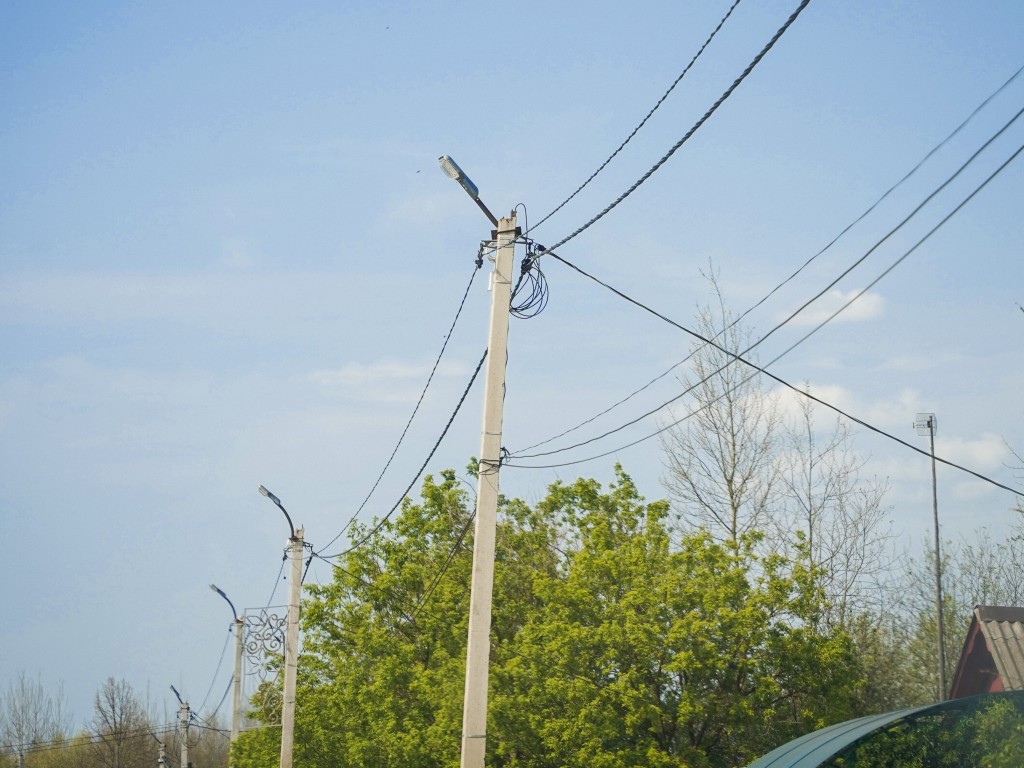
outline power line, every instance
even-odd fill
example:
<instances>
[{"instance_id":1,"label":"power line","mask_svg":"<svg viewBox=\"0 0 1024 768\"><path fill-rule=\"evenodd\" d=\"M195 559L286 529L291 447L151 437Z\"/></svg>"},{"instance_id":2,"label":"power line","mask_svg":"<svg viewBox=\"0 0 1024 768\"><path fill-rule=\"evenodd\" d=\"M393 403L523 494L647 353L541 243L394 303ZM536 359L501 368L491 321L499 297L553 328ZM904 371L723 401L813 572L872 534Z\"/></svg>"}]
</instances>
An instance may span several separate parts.
<instances>
[{"instance_id":1,"label":"power line","mask_svg":"<svg viewBox=\"0 0 1024 768\"><path fill-rule=\"evenodd\" d=\"M684 143L697 131L732 94L760 62L795 21L811 0L802 0L796 9L740 75L708 110L665 155L629 188L603 210L583 225L551 247L555 249L569 242L609 213L630 195L667 162Z\"/></svg>"},{"instance_id":2,"label":"power line","mask_svg":"<svg viewBox=\"0 0 1024 768\"><path fill-rule=\"evenodd\" d=\"M966 160L958 169L932 192L909 214L898 224L873 245L868 251L799 308L754 343L739 353L742 357L759 346L778 330L791 321L804 309L837 284L842 278L848 274L916 215L930 201L956 178L976 159L1024 113L1023 109L1019 111ZM604 438L634 424L651 415L688 394L696 387L722 371L731 361L721 368L711 373L700 382L695 384L669 400L620 426L588 440L559 449L531 454L524 453L526 449L513 453L520 458L535 458L564 452L596 441ZM991 176L980 185L910 250L906 252L887 270L867 287L872 287L893 268L915 250L962 207L1014 158L1011 157ZM831 317L819 325L796 344L801 343L831 320ZM738 319L717 334L708 343L714 345L714 341L736 323ZM674 366L676 367L692 357L695 352ZM660 430L644 439L656 436L664 430ZM535 447L555 439L555 438L535 444ZM783 355L792 350L796 345L785 351ZM577 271L583 272L579 268L574 266ZM661 375L665 376L672 368ZM560 258L556 254L551 254L556 258ZM850 304L848 302L840 311ZM777 361L781 355L771 362ZM636 443L631 443L629 447Z\"/></svg>"},{"instance_id":3,"label":"power line","mask_svg":"<svg viewBox=\"0 0 1024 768\"><path fill-rule=\"evenodd\" d=\"M800 274L813 262L828 251L845 235L871 213L899 187L912 177L941 149L946 145L966 126L998 95L1024 72L1024 67L1021 67L983 101L958 125L938 143L927 152L919 161L862 213L833 237L831 241L808 259L791 274L717 333L713 338L717 339L739 323ZM691 353L640 387L593 416L553 436L526 447L516 453L522 453L552 442L583 427L627 402L659 381L692 358L695 353ZM906 223L907 218L901 224Z\"/></svg>"},{"instance_id":4,"label":"power line","mask_svg":"<svg viewBox=\"0 0 1024 768\"><path fill-rule=\"evenodd\" d=\"M396 444L379 475L367 495L340 532L324 545L325 549L330 547L336 540L342 536L355 521L379 485L384 475L390 466L404 440L429 388L464 307L471 287L482 265L482 247L476 259L474 268L459 305L454 318L451 324L422 391L414 408L400 435Z\"/></svg>"},{"instance_id":5,"label":"power line","mask_svg":"<svg viewBox=\"0 0 1024 768\"><path fill-rule=\"evenodd\" d=\"M209 687L204 698L198 708L198 710L202 710L204 708L212 690L224 659L230 638L232 634L232 627L229 627L219 659Z\"/></svg>"},{"instance_id":6,"label":"power line","mask_svg":"<svg viewBox=\"0 0 1024 768\"><path fill-rule=\"evenodd\" d=\"M433 457L447 433L460 410L487 356L487 350L485 350L479 361L477 366L469 380L463 393L447 423L420 468L401 496L390 509L386 515L382 518L362 537L346 549L333 555L317 555L322 559L326 560L345 555L363 545L379 531L402 503Z\"/></svg>"},{"instance_id":7,"label":"power line","mask_svg":"<svg viewBox=\"0 0 1024 768\"><path fill-rule=\"evenodd\" d=\"M601 285L620 297L707 345L711 346L731 358L730 362L741 362L754 370L744 381L760 373L793 391L835 412L839 415L918 453L931 457L930 453L852 415L812 394L793 385L760 366L736 354L660 313L592 275L557 254L551 253L553 257L576 271ZM771 365L804 341L833 319L889 273L927 240L1024 151L1024 145L1022 145L994 171L951 211L908 250L866 287L803 337L767 364ZM993 479L955 463L935 456L935 460L1019 496L1024 496L1024 492L998 482ZM633 443L629 447L657 435L684 419L680 419L675 423ZM547 467L564 466L591 460L598 457L590 458ZM506 465L524 468L542 468L538 466L520 465L509 463Z\"/></svg>"},{"instance_id":8,"label":"power line","mask_svg":"<svg viewBox=\"0 0 1024 768\"><path fill-rule=\"evenodd\" d=\"M619 146L577 189L538 222L532 229L538 228L574 198L615 158L640 130L688 73L729 18L741 0L735 0L718 24L684 69L646 115ZM526 232L533 231L527 227Z\"/></svg>"}]
</instances>

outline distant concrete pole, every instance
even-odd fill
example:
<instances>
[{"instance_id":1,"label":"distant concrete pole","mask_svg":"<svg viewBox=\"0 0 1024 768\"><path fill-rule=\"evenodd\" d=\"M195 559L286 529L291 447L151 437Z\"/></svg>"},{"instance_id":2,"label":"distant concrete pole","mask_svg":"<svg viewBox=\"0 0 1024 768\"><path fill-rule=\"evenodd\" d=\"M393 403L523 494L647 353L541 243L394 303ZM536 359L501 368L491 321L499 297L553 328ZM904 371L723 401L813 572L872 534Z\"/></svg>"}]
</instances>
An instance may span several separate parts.
<instances>
[{"instance_id":1,"label":"distant concrete pole","mask_svg":"<svg viewBox=\"0 0 1024 768\"><path fill-rule=\"evenodd\" d=\"M942 565L940 547L940 533L937 500L937 483L935 453L935 421L933 416L929 421L930 433L930 444L932 479L933 511L935 561L935 588L937 613L939 688L939 701L945 701L947 692L946 681L944 639L944 628L942 578Z\"/></svg>"},{"instance_id":2,"label":"distant concrete pole","mask_svg":"<svg viewBox=\"0 0 1024 768\"><path fill-rule=\"evenodd\" d=\"M161 768L169 768L168 763L166 749L164 742L159 742L159 748L158 765Z\"/></svg>"},{"instance_id":3,"label":"distant concrete pole","mask_svg":"<svg viewBox=\"0 0 1024 768\"><path fill-rule=\"evenodd\" d=\"M234 625L236 637L235 658L233 685L232 721L230 741L232 746L239 736L242 711L242 697L241 693L242 673L242 664L245 624L245 616L240 616L235 619Z\"/></svg>"},{"instance_id":4,"label":"distant concrete pole","mask_svg":"<svg viewBox=\"0 0 1024 768\"><path fill-rule=\"evenodd\" d=\"M918 414L915 423L919 433L923 435L926 429L930 440L930 447L932 482L935 572L935 597L937 617L938 694L938 701L945 701L947 697L945 662L942 581L942 566L940 546L940 532L937 501L937 484L935 450L935 435L937 428L937 421L933 412L926 414Z\"/></svg>"},{"instance_id":5,"label":"distant concrete pole","mask_svg":"<svg viewBox=\"0 0 1024 768\"><path fill-rule=\"evenodd\" d=\"M258 488L259 493L268 498L280 509L285 516L290 528L290 535L287 555L292 561L290 590L284 658L285 662L282 713L282 731L280 761L280 768L292 768L298 649L299 618L303 554L304 548L304 531L301 527L296 529L289 514L278 497L261 484Z\"/></svg>"},{"instance_id":6,"label":"distant concrete pole","mask_svg":"<svg viewBox=\"0 0 1024 768\"><path fill-rule=\"evenodd\" d=\"M189 736L190 710L189 706L187 702L181 702L179 713L179 727L182 737L180 755L180 764L181 768L189 768L188 744Z\"/></svg>"},{"instance_id":7,"label":"distant concrete pole","mask_svg":"<svg viewBox=\"0 0 1024 768\"><path fill-rule=\"evenodd\" d=\"M478 468L478 484L467 652L461 759L461 768L483 768L486 747L489 647L495 552L496 525L508 334L516 222L515 212L497 222L497 245L493 278L480 457Z\"/></svg>"},{"instance_id":8,"label":"distant concrete pole","mask_svg":"<svg viewBox=\"0 0 1024 768\"><path fill-rule=\"evenodd\" d=\"M235 661L233 681L233 699L230 744L234 743L239 735L241 716L241 679L245 621L244 616L238 614L236 608L226 593L214 584L210 584L210 589L220 595L228 604L232 613L235 638Z\"/></svg>"},{"instance_id":9,"label":"distant concrete pole","mask_svg":"<svg viewBox=\"0 0 1024 768\"><path fill-rule=\"evenodd\" d=\"M280 768L292 768L293 758L294 729L298 648L300 599L304 542L304 531L301 527L296 529L293 536L290 540L289 553L291 560L291 577L285 649L285 660L282 717L282 733L280 763Z\"/></svg>"}]
</instances>

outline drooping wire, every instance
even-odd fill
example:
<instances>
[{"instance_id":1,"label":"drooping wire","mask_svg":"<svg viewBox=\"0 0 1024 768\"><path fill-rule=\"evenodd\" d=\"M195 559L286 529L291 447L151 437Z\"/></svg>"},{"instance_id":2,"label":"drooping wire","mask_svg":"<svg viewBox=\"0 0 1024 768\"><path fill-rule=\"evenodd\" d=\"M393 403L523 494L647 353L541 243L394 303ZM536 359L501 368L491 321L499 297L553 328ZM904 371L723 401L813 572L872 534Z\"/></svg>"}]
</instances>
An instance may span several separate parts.
<instances>
[{"instance_id":1,"label":"drooping wire","mask_svg":"<svg viewBox=\"0 0 1024 768\"><path fill-rule=\"evenodd\" d=\"M760 373L796 393L831 410L839 415L922 455L931 457L930 453L849 413L801 388L793 385L767 370L767 366L773 364L809 338L862 296L914 252L958 212L1024 151L1022 145L951 211L910 248L876 278L823 321L764 366L757 365L741 356L752 348L737 354L642 303L587 272L558 254L550 253L552 257L632 304L721 352L730 359L719 371L735 362L740 362L752 369L751 374L741 381L746 381ZM935 460L1019 496L1024 496L1024 492L1001 483L993 479L948 460L936 456ZM585 459L553 465L524 465L507 462L508 466L524 468L551 468L581 463L601 457L593 456ZM616 450L630 447L662 433L698 411L694 411L655 432ZM556 453L586 444L580 444L548 453ZM617 451L611 451L600 455L605 456ZM701 407L712 405L713 401Z\"/></svg>"},{"instance_id":2,"label":"drooping wire","mask_svg":"<svg viewBox=\"0 0 1024 768\"><path fill-rule=\"evenodd\" d=\"M521 263L520 277L511 298L510 313L515 317L521 319L529 319L537 316L546 308L549 298L549 290L547 281L539 265L539 257L543 252L543 246L538 252L529 248Z\"/></svg>"},{"instance_id":3,"label":"drooping wire","mask_svg":"<svg viewBox=\"0 0 1024 768\"><path fill-rule=\"evenodd\" d=\"M329 541L323 548L327 549L345 533L358 517L379 485L386 472L391 465L408 432L411 425L418 412L432 381L464 307L471 287L482 265L482 248L474 264L474 268L450 327L428 377L415 406L382 470L366 496L340 532Z\"/></svg>"},{"instance_id":4,"label":"drooping wire","mask_svg":"<svg viewBox=\"0 0 1024 768\"><path fill-rule=\"evenodd\" d=\"M485 350L468 382L464 391L456 406L443 430L421 466L401 496L384 516L363 536L344 550L332 555L317 555L322 559L327 560L345 555L360 547L368 541L380 530L399 507L422 474L438 449L465 401L487 355L487 350Z\"/></svg>"},{"instance_id":5,"label":"drooping wire","mask_svg":"<svg viewBox=\"0 0 1024 768\"><path fill-rule=\"evenodd\" d=\"M412 616L413 622L418 617L423 608L429 600L437 586L451 565L451 564L461 548L469 529L475 519L475 510L468 517L449 553L441 567L419 600Z\"/></svg>"},{"instance_id":6,"label":"drooping wire","mask_svg":"<svg viewBox=\"0 0 1024 768\"><path fill-rule=\"evenodd\" d=\"M228 645L232 632L233 625L229 630L225 637L225 641L212 679L205 696L198 708L198 710L202 710L205 706L208 700L221 668L228 646Z\"/></svg>"},{"instance_id":7,"label":"drooping wire","mask_svg":"<svg viewBox=\"0 0 1024 768\"><path fill-rule=\"evenodd\" d=\"M1023 66L974 109L957 127L929 151L898 181L887 189L874 203L835 236L829 243L808 259L788 277L719 331L712 338L717 340L795 278L812 263L835 245L842 237L871 213L900 186L913 176L926 162L953 138L994 98L1014 81L1024 70ZM946 186L954 179L986 148L1020 117L1020 111L964 163L941 185L854 264L791 315L743 353L749 352L789 321L808 305L819 298L904 225ZM695 350L634 391L593 416L553 436L514 452L519 455L552 442L589 424L627 402L693 358ZM687 394L690 390L686 390L680 396ZM640 418L651 415L652 411Z\"/></svg>"},{"instance_id":8,"label":"drooping wire","mask_svg":"<svg viewBox=\"0 0 1024 768\"><path fill-rule=\"evenodd\" d=\"M671 158L680 147L688 141L733 93L796 20L811 0L801 0L800 4L746 68L697 122L670 149L665 155L630 187L604 209L570 234L566 236L549 248L554 250L567 243L582 233L614 209L644 183Z\"/></svg>"},{"instance_id":9,"label":"drooping wire","mask_svg":"<svg viewBox=\"0 0 1024 768\"><path fill-rule=\"evenodd\" d=\"M735 0L718 24L697 52L671 85L640 122L612 154L573 192L535 225L534 229L538 228L567 204L595 179L600 172L618 155L647 122L688 73L732 14L741 0ZM526 232L533 231L527 227Z\"/></svg>"},{"instance_id":10,"label":"drooping wire","mask_svg":"<svg viewBox=\"0 0 1024 768\"><path fill-rule=\"evenodd\" d=\"M225 689L224 693L216 708L215 708L210 716L211 719L216 717L221 707L224 703L227 697L228 693L231 689L234 682L233 678L229 680L228 685ZM203 719L209 725L210 725L209 720ZM217 729L210 727L214 730L221 730Z\"/></svg>"}]
</instances>

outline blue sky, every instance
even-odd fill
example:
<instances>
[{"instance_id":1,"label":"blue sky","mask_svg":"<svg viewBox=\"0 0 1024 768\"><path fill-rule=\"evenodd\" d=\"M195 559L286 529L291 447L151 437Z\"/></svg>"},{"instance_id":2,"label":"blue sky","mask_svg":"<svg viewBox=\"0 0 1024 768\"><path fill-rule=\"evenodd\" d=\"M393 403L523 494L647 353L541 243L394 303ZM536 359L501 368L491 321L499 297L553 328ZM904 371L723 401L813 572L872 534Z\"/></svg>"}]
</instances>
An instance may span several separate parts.
<instances>
[{"instance_id":1,"label":"blue sky","mask_svg":"<svg viewBox=\"0 0 1024 768\"><path fill-rule=\"evenodd\" d=\"M333 537L364 498L398 438L445 336L490 225L437 167L438 154L456 157L498 214L522 203L535 223L578 187L623 140L671 84L728 9L727 3L525 3L305 3L300 10L270 3L3 3L0 10L0 533L7 549L0 685L21 669L65 685L77 722L88 717L92 694L106 676L125 677L163 704L172 683L195 703L228 683L228 666L215 673L228 624L226 609L205 585L216 581L240 607L262 606L274 585L288 527L255 487L262 482L280 496L315 547ZM1018 2L814 2L752 74L678 153L612 213L560 250L562 255L687 326L710 296L701 272L713 263L734 311L748 308L851 223L1023 65L1024 11ZM1014 162L859 302L771 368L867 421L926 448L910 426L919 410L938 413L938 454L1013 486L1023 484L1008 447L1024 452L1021 254L1024 175ZM511 325L505 443L521 449L598 412L686 356L688 338L549 260L550 305L542 316ZM797 5L744 0L675 92L596 181L532 235L550 245L591 218L652 166L720 96ZM764 333L865 252L1021 109L1024 79L1017 79L852 232L748 318L754 334ZM451 412L486 342L487 280L477 280L421 412L363 517L385 513L412 479ZM657 428L659 415L597 446L607 458L553 470L507 470L503 490L535 501L553 479L587 475L607 482L618 459L650 498L664 496L659 441L614 450ZM1024 143L1024 127L1014 124L925 210L836 288L849 297L888 267ZM922 540L931 520L928 461L864 430L853 431L871 472L890 480L893 524L910 546ZM947 536L1010 529L1014 496L940 467L940 511ZM476 386L429 469L462 468L478 450L481 387ZM672 377L584 433L599 434L673 396ZM766 342L759 359L769 361L809 329L803 316Z\"/></svg>"}]
</instances>

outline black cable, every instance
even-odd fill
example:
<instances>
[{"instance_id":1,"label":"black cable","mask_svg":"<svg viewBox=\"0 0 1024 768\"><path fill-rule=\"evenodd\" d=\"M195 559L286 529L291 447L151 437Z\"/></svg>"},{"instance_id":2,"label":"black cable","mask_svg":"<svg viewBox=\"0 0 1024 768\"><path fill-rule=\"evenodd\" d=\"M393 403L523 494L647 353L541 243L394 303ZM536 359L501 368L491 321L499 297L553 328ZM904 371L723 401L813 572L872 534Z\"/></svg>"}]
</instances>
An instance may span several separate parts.
<instances>
[{"instance_id":1,"label":"black cable","mask_svg":"<svg viewBox=\"0 0 1024 768\"><path fill-rule=\"evenodd\" d=\"M760 366L725 348L656 311L583 270L557 254L551 253L553 257L627 301L728 356L732 362L741 362L754 370L745 381L758 373L762 374L793 391L833 411L839 415L918 453L928 457L932 454L852 415L812 394L793 385ZM1024 151L1024 144L1020 147L924 236L866 287L803 337L767 364L771 365L819 330L883 278L926 241ZM998 482L993 479L948 460L935 456L936 461L969 474L979 479L1019 496L1024 496L1024 492ZM681 419L625 448L652 437L679 423ZM583 460L548 466L544 468L580 463L600 457L592 457ZM538 466L511 464L508 465L524 468L543 468Z\"/></svg>"},{"instance_id":2,"label":"black cable","mask_svg":"<svg viewBox=\"0 0 1024 768\"><path fill-rule=\"evenodd\" d=\"M217 706L214 710L210 717L215 718L226 698L234 683L233 677L229 681L229 682L221 699ZM202 719L209 724L209 721L203 718Z\"/></svg>"},{"instance_id":3,"label":"black cable","mask_svg":"<svg viewBox=\"0 0 1024 768\"><path fill-rule=\"evenodd\" d=\"M923 156L904 176L891 186L861 214L836 235L829 243L808 259L789 276L712 337L717 339L734 327L805 270L808 266L834 246L841 238L870 214L899 187L912 177L926 162L948 143L967 125L999 94L1024 72L1024 67L1020 67L1016 72L985 99L951 132ZM575 431L605 415L647 389L692 358L695 352L691 353L645 384L593 416L553 436L522 449L518 453L525 452L549 443Z\"/></svg>"},{"instance_id":4,"label":"black cable","mask_svg":"<svg viewBox=\"0 0 1024 768\"><path fill-rule=\"evenodd\" d=\"M740 75L711 107L669 151L629 188L603 210L569 235L558 241L551 249L556 249L572 240L606 215L630 195L667 162L684 143L697 131L732 94L760 62L795 21L811 0L802 0L796 9Z\"/></svg>"},{"instance_id":5,"label":"black cable","mask_svg":"<svg viewBox=\"0 0 1024 768\"><path fill-rule=\"evenodd\" d=\"M379 485L384 475L390 466L405 438L430 386L465 304L471 287L482 264L482 260L478 257L469 281L450 327L417 402L389 457L370 490L359 506L339 533L324 545L324 550L328 548L343 535L355 521Z\"/></svg>"},{"instance_id":6,"label":"black cable","mask_svg":"<svg viewBox=\"0 0 1024 768\"><path fill-rule=\"evenodd\" d=\"M285 563L287 558L287 552L285 552L285 557L283 558L269 598L265 603L265 607L269 607L271 606L278 587L281 581Z\"/></svg>"},{"instance_id":7,"label":"black cable","mask_svg":"<svg viewBox=\"0 0 1024 768\"><path fill-rule=\"evenodd\" d=\"M178 729L177 723L170 723L154 728L150 726L140 726L119 734L105 733L93 733L81 734L74 736L31 743L12 744L4 745L15 753L22 753L27 754L38 751L48 751L92 745L112 738L133 739L160 734L176 733Z\"/></svg>"},{"instance_id":8,"label":"black cable","mask_svg":"<svg viewBox=\"0 0 1024 768\"><path fill-rule=\"evenodd\" d=\"M212 679L205 696L198 708L201 711L205 706L214 685L224 659L228 645L228 642L232 634L233 624L229 629L225 637L224 645Z\"/></svg>"},{"instance_id":9,"label":"black cable","mask_svg":"<svg viewBox=\"0 0 1024 768\"><path fill-rule=\"evenodd\" d=\"M923 207L956 178L987 148L1013 124L1024 112L1024 108L1018 112L978 149L963 164L908 215L878 241L861 257L799 308L754 343L738 354L742 356L749 353L759 346L778 330L789 322L800 312L837 284L842 278L848 274L917 214ZM731 360L718 369L712 372L701 381L688 388L671 399L616 428L594 438L559 449L531 454L527 454L522 451L514 452L520 458L535 458L558 453L573 449L604 438L634 424L651 415L688 394L711 377L719 374L726 367L731 364ZM919 245L955 213L993 177L991 177L973 191L955 210L950 213L923 239L917 244ZM733 326L735 321L715 335L709 343L714 345L714 340L719 338L724 332ZM907 252L896 262L897 264L905 258L918 246L914 246L914 248ZM696 350L673 367L677 367L695 354ZM555 439L555 437L534 445L535 447ZM814 330L812 334L825 324L824 322ZM665 376L672 368L660 376ZM560 258L556 254L552 254L556 258ZM879 278L870 285L873 285L877 282ZM883 275L888 273L888 269Z\"/></svg>"},{"instance_id":10,"label":"black cable","mask_svg":"<svg viewBox=\"0 0 1024 768\"><path fill-rule=\"evenodd\" d=\"M521 264L520 277L512 294L510 306L510 313L515 317L521 319L529 319L537 316L546 308L549 298L549 290L547 281L539 265L538 254L530 249ZM520 293L525 290L527 294L517 302Z\"/></svg>"},{"instance_id":11,"label":"black cable","mask_svg":"<svg viewBox=\"0 0 1024 768\"><path fill-rule=\"evenodd\" d=\"M401 504L424 471L443 440L460 410L487 356L487 350L485 350L462 395L443 430L415 476L406 488L402 495L395 503L384 517L379 520L373 528L361 538L346 549L333 555L319 555L320 558L326 560L345 555L361 546L380 530Z\"/></svg>"},{"instance_id":12,"label":"black cable","mask_svg":"<svg viewBox=\"0 0 1024 768\"><path fill-rule=\"evenodd\" d=\"M534 228L538 228L574 198L611 162L641 129L687 74L729 18L741 0L735 0L726 13L701 47L667 90L646 115L612 154L571 194L537 223ZM527 227L523 229L527 232L533 231Z\"/></svg>"},{"instance_id":13,"label":"black cable","mask_svg":"<svg viewBox=\"0 0 1024 768\"><path fill-rule=\"evenodd\" d=\"M418 617L423 608L429 600L440 581L447 571L462 545L470 526L475 519L475 511L468 516L468 517L445 561L424 593L419 600L412 617L413 622Z\"/></svg>"}]
</instances>

